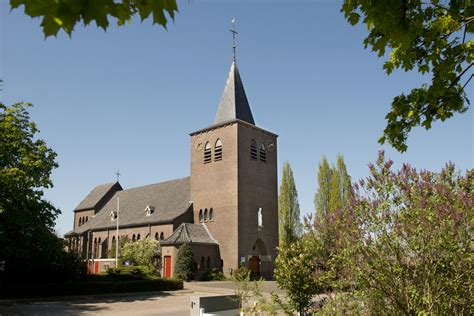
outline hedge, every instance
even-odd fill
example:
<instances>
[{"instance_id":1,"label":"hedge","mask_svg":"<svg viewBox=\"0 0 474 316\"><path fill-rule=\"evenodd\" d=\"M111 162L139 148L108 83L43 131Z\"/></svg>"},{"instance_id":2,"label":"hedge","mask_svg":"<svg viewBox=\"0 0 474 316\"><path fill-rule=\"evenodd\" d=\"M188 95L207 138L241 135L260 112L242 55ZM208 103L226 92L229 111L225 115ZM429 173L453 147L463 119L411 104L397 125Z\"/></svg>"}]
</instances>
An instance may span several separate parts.
<instances>
[{"instance_id":1,"label":"hedge","mask_svg":"<svg viewBox=\"0 0 474 316\"><path fill-rule=\"evenodd\" d=\"M183 283L181 280L169 279L158 279L131 280L109 281L83 281L71 283L36 284L32 285L11 285L6 288L0 289L0 298L29 298L40 297L63 296L87 295L120 293L133 292L156 291L170 291L183 289Z\"/></svg>"}]
</instances>

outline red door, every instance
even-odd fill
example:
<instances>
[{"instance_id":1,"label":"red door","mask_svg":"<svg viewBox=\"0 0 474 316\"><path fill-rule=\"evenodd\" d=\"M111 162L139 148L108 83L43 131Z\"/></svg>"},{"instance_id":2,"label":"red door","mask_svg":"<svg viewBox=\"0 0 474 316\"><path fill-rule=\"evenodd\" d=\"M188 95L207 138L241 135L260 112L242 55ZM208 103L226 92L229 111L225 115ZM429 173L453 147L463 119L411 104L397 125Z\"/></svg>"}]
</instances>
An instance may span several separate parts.
<instances>
[{"instance_id":1,"label":"red door","mask_svg":"<svg viewBox=\"0 0 474 316\"><path fill-rule=\"evenodd\" d=\"M95 269L94 273L97 274L99 273L99 262L95 262L95 267L94 271Z\"/></svg>"},{"instance_id":2,"label":"red door","mask_svg":"<svg viewBox=\"0 0 474 316\"><path fill-rule=\"evenodd\" d=\"M249 268L251 272L251 276L255 277L260 275L260 258L256 256L254 256L250 258L249 263Z\"/></svg>"},{"instance_id":3,"label":"red door","mask_svg":"<svg viewBox=\"0 0 474 316\"><path fill-rule=\"evenodd\" d=\"M171 256L165 256L164 259L164 277L166 278L170 278L171 276Z\"/></svg>"}]
</instances>

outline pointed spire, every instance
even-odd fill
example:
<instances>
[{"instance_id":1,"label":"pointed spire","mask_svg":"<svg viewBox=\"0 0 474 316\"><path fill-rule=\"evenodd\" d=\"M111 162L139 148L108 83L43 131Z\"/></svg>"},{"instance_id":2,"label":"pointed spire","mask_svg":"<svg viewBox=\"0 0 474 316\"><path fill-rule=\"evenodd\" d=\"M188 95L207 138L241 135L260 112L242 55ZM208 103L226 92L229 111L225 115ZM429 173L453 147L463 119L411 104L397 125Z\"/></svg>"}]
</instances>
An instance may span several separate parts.
<instances>
[{"instance_id":1,"label":"pointed spire","mask_svg":"<svg viewBox=\"0 0 474 316\"><path fill-rule=\"evenodd\" d=\"M238 33L235 29L235 16L232 20L232 29L231 29L233 40L233 54L232 63L222 97L215 117L214 124L218 124L227 121L238 119L249 123L255 125L255 124L240 76L236 62L236 36Z\"/></svg>"},{"instance_id":2,"label":"pointed spire","mask_svg":"<svg viewBox=\"0 0 474 316\"><path fill-rule=\"evenodd\" d=\"M233 61L230 70L222 97L215 117L214 124L217 124L236 119L244 121L253 125L255 125L253 117L246 95L240 75L235 61Z\"/></svg>"}]
</instances>

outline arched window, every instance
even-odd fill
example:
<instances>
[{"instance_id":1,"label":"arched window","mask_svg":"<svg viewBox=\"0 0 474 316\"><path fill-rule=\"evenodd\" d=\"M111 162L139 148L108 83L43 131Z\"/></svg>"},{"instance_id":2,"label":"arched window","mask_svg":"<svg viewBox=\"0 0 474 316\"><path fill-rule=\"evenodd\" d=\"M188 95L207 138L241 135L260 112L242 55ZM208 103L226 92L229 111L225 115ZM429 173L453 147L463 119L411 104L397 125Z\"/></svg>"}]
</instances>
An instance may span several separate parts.
<instances>
[{"instance_id":1,"label":"arched window","mask_svg":"<svg viewBox=\"0 0 474 316\"><path fill-rule=\"evenodd\" d=\"M251 159L252 159L256 160L257 158L257 145L254 139L252 139L250 149L250 155Z\"/></svg>"},{"instance_id":2,"label":"arched window","mask_svg":"<svg viewBox=\"0 0 474 316\"><path fill-rule=\"evenodd\" d=\"M88 221L88 217L87 215L85 221L87 222Z\"/></svg>"},{"instance_id":3,"label":"arched window","mask_svg":"<svg viewBox=\"0 0 474 316\"><path fill-rule=\"evenodd\" d=\"M260 147L260 161L265 162L267 157L265 145L262 143Z\"/></svg>"},{"instance_id":4,"label":"arched window","mask_svg":"<svg viewBox=\"0 0 474 316\"><path fill-rule=\"evenodd\" d=\"M210 257L209 255L207 258L207 265L206 265L208 270L212 269L211 268L211 264Z\"/></svg>"},{"instance_id":5,"label":"arched window","mask_svg":"<svg viewBox=\"0 0 474 316\"><path fill-rule=\"evenodd\" d=\"M82 218L79 218L79 221L78 226L81 226L82 224Z\"/></svg>"},{"instance_id":6,"label":"arched window","mask_svg":"<svg viewBox=\"0 0 474 316\"><path fill-rule=\"evenodd\" d=\"M137 241L140 240L140 234L138 234L137 237Z\"/></svg>"},{"instance_id":7,"label":"arched window","mask_svg":"<svg viewBox=\"0 0 474 316\"><path fill-rule=\"evenodd\" d=\"M205 145L204 150L204 163L210 163L211 161L211 146L208 141Z\"/></svg>"},{"instance_id":8,"label":"arched window","mask_svg":"<svg viewBox=\"0 0 474 316\"><path fill-rule=\"evenodd\" d=\"M159 235L157 231L155 234L155 240L158 240L159 239Z\"/></svg>"},{"instance_id":9,"label":"arched window","mask_svg":"<svg viewBox=\"0 0 474 316\"><path fill-rule=\"evenodd\" d=\"M206 269L205 266L205 260L203 256L201 258L199 270L200 269L201 271Z\"/></svg>"},{"instance_id":10,"label":"arched window","mask_svg":"<svg viewBox=\"0 0 474 316\"><path fill-rule=\"evenodd\" d=\"M94 242L93 253L94 251L93 256L95 259L97 256L97 238L94 238Z\"/></svg>"},{"instance_id":11,"label":"arched window","mask_svg":"<svg viewBox=\"0 0 474 316\"><path fill-rule=\"evenodd\" d=\"M212 221L213 219L213 208L210 208L209 213L209 221Z\"/></svg>"},{"instance_id":12,"label":"arched window","mask_svg":"<svg viewBox=\"0 0 474 316\"><path fill-rule=\"evenodd\" d=\"M102 256L102 247L101 240L100 236L98 240L97 251L97 258L101 258Z\"/></svg>"},{"instance_id":13,"label":"arched window","mask_svg":"<svg viewBox=\"0 0 474 316\"><path fill-rule=\"evenodd\" d=\"M112 238L112 245L115 245L115 241L116 239L114 235Z\"/></svg>"},{"instance_id":14,"label":"arched window","mask_svg":"<svg viewBox=\"0 0 474 316\"><path fill-rule=\"evenodd\" d=\"M202 222L203 220L203 213L202 209L200 209L199 214L199 222Z\"/></svg>"},{"instance_id":15,"label":"arched window","mask_svg":"<svg viewBox=\"0 0 474 316\"><path fill-rule=\"evenodd\" d=\"M160 240L164 240L164 234L162 231L160 235Z\"/></svg>"},{"instance_id":16,"label":"arched window","mask_svg":"<svg viewBox=\"0 0 474 316\"><path fill-rule=\"evenodd\" d=\"M214 155L214 160L217 161L222 160L222 143L220 139L218 139L215 144Z\"/></svg>"},{"instance_id":17,"label":"arched window","mask_svg":"<svg viewBox=\"0 0 474 316\"><path fill-rule=\"evenodd\" d=\"M204 212L204 221L207 222L208 220L208 212L207 207Z\"/></svg>"},{"instance_id":18,"label":"arched window","mask_svg":"<svg viewBox=\"0 0 474 316\"><path fill-rule=\"evenodd\" d=\"M132 236L132 242L135 242L136 241L136 237L134 233Z\"/></svg>"}]
</instances>

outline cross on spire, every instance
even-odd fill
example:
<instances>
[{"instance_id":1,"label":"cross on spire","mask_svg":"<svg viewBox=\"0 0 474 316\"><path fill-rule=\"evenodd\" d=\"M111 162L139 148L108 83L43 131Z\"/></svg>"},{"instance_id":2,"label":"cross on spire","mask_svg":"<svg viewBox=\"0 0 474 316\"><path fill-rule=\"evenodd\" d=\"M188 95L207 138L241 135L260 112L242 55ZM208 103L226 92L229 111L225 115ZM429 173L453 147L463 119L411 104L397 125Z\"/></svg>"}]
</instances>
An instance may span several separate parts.
<instances>
[{"instance_id":1,"label":"cross on spire","mask_svg":"<svg viewBox=\"0 0 474 316\"><path fill-rule=\"evenodd\" d=\"M119 180L120 175L121 175L119 171L118 170L115 174L117 177L117 183Z\"/></svg>"},{"instance_id":2,"label":"cross on spire","mask_svg":"<svg viewBox=\"0 0 474 316\"><path fill-rule=\"evenodd\" d=\"M235 23L236 19L234 16L232 19L232 29L230 30L233 34L233 62L237 61L236 60L236 36L238 33L239 32L235 31Z\"/></svg>"}]
</instances>

